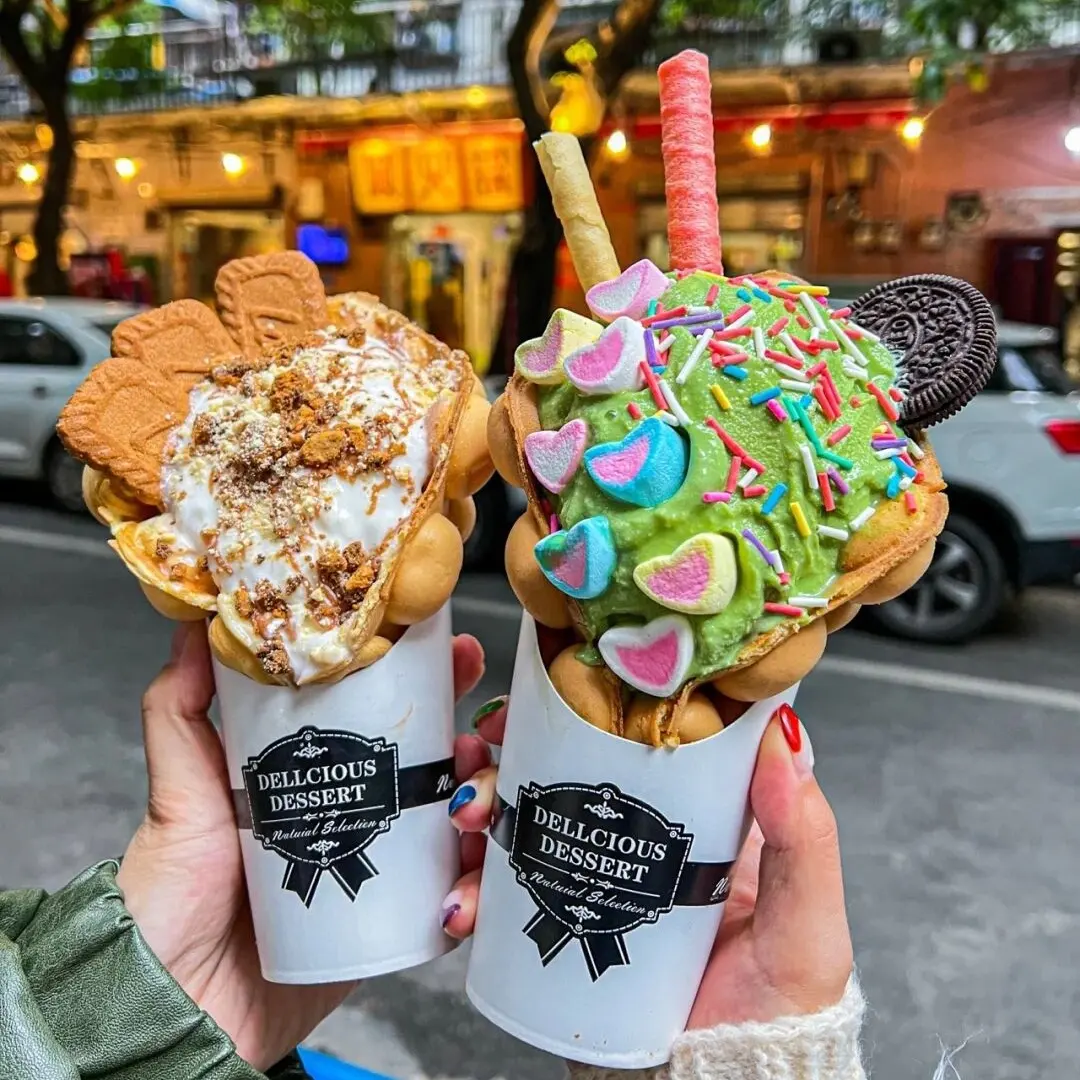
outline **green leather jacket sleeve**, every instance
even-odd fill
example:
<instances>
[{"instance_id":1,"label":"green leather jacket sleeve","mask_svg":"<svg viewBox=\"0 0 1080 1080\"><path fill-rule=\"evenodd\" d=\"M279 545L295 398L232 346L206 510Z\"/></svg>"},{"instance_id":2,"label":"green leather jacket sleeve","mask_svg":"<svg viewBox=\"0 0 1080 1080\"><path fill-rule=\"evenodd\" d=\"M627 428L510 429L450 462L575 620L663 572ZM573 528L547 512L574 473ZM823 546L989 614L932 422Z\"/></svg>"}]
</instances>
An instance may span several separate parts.
<instances>
[{"instance_id":1,"label":"green leather jacket sleeve","mask_svg":"<svg viewBox=\"0 0 1080 1080\"><path fill-rule=\"evenodd\" d=\"M36 1080L77 1080L89 1076L106 1080L259 1080L264 1076L237 1056L232 1040L175 983L146 944L125 907L115 879L118 863L105 862L86 870L60 891L50 895L38 890L0 891L0 1078L32 1078ZM304 1077L284 1062L270 1074L285 1077Z\"/></svg>"}]
</instances>

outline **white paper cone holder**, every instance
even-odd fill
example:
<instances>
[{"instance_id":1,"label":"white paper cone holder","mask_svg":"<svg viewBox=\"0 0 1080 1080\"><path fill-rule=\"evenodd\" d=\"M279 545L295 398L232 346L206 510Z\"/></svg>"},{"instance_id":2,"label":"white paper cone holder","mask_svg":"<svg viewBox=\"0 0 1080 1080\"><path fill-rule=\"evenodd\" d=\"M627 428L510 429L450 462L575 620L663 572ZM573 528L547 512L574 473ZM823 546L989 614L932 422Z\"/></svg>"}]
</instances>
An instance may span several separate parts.
<instances>
[{"instance_id":1,"label":"white paper cone holder","mask_svg":"<svg viewBox=\"0 0 1080 1080\"><path fill-rule=\"evenodd\" d=\"M525 614L521 627L497 787L500 812L487 847L476 931L465 987L472 1002L489 1020L529 1044L570 1059L620 1069L644 1068L668 1061L674 1039L683 1031L721 919L731 869L749 827L748 794L760 740L779 703L793 701L798 686L757 704L716 736L672 750L657 749L616 737L587 724L563 702L549 680L537 644L535 623Z\"/></svg>"},{"instance_id":2,"label":"white paper cone holder","mask_svg":"<svg viewBox=\"0 0 1080 1080\"><path fill-rule=\"evenodd\" d=\"M347 980L398 970L433 959L455 947L440 926L441 905L459 873L459 839L446 811L453 788L453 700L450 611L448 605L432 618L409 629L381 660L332 684L296 688L263 686L214 662L230 781L236 806L245 871L263 976L274 983L318 983Z\"/></svg>"}]
</instances>

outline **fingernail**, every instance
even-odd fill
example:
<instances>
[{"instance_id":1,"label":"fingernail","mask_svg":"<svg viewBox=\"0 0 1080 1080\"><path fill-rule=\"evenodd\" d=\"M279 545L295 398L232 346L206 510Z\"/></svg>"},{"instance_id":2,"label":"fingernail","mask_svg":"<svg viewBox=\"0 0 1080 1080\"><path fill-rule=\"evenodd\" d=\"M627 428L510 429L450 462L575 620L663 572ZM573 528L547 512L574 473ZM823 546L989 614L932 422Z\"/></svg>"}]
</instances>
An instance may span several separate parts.
<instances>
[{"instance_id":1,"label":"fingernail","mask_svg":"<svg viewBox=\"0 0 1080 1080\"><path fill-rule=\"evenodd\" d=\"M453 890L446 897L443 902L441 910L441 925L444 930L449 923L462 908L461 899L461 895L457 890Z\"/></svg>"},{"instance_id":2,"label":"fingernail","mask_svg":"<svg viewBox=\"0 0 1080 1080\"><path fill-rule=\"evenodd\" d=\"M808 739L804 739L801 722L795 710L789 704L782 704L777 711L777 716L786 741L792 753L793 763L797 775L804 780L813 775L813 753Z\"/></svg>"},{"instance_id":3,"label":"fingernail","mask_svg":"<svg viewBox=\"0 0 1080 1080\"><path fill-rule=\"evenodd\" d=\"M507 699L505 695L500 695L486 702L477 709L472 718L472 726L475 730L483 718L492 714L505 705Z\"/></svg>"},{"instance_id":4,"label":"fingernail","mask_svg":"<svg viewBox=\"0 0 1080 1080\"><path fill-rule=\"evenodd\" d=\"M448 808L448 813L451 817L459 810L475 799L477 795L477 789L471 784L467 783L462 785L456 790L449 803Z\"/></svg>"}]
</instances>

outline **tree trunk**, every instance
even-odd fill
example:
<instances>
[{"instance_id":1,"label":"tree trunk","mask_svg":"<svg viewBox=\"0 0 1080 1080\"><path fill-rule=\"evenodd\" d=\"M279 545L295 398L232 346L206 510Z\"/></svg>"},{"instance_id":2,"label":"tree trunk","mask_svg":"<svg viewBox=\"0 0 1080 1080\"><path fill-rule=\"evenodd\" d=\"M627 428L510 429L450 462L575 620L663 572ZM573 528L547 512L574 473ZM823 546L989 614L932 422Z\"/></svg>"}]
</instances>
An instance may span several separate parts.
<instances>
[{"instance_id":1,"label":"tree trunk","mask_svg":"<svg viewBox=\"0 0 1080 1080\"><path fill-rule=\"evenodd\" d=\"M67 109L66 70L56 74L57 92L48 94L43 100L46 120L53 132L53 145L48 158L47 172L34 226L33 233L37 256L34 268L28 277L28 286L31 293L39 295L66 295L69 290L66 272L59 266L59 244L64 228L64 214L68 202L75 161L73 133Z\"/></svg>"},{"instance_id":2,"label":"tree trunk","mask_svg":"<svg viewBox=\"0 0 1080 1080\"><path fill-rule=\"evenodd\" d=\"M493 352L493 369L509 374L513 368L513 354L518 342L542 335L549 318L554 290L557 255L563 232L537 159L529 154L533 180L533 201L526 214L525 232L512 262L503 314ZM603 95L608 98L614 95L625 74L638 63L649 42L663 0L621 0L611 19L611 36L604 44L595 67ZM526 0L507 48L510 71L521 118L530 141L535 141L548 127L536 81L538 73L529 70L532 34L548 29L553 21L551 0ZM582 139L582 152L588 162L592 139Z\"/></svg>"},{"instance_id":3,"label":"tree trunk","mask_svg":"<svg viewBox=\"0 0 1080 1080\"><path fill-rule=\"evenodd\" d=\"M492 371L507 374L513 371L513 355L518 342L542 335L548 319L553 295L557 252L562 236L562 229L538 161L531 149L526 152L527 167L531 170L532 203L526 209L523 235L513 257L507 283L503 310L492 354ZM531 58L535 53L533 38L549 26L554 5L551 0L525 0L507 47L507 59L519 111L529 143L536 141L547 129L546 103L541 100L542 88L537 85L538 72L530 70Z\"/></svg>"}]
</instances>

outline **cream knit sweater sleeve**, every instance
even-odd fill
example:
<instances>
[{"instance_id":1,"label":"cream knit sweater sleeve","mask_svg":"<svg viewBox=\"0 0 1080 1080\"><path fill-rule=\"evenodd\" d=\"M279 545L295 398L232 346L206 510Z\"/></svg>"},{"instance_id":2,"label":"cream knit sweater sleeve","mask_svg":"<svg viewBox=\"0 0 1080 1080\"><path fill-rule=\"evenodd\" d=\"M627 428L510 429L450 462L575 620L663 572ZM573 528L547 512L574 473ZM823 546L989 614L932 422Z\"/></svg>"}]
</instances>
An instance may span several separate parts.
<instances>
[{"instance_id":1,"label":"cream knit sweater sleeve","mask_svg":"<svg viewBox=\"0 0 1080 1080\"><path fill-rule=\"evenodd\" d=\"M782 1018L770 1023L747 1023L686 1032L676 1040L670 1064L654 1069L624 1071L570 1063L571 1080L866 1080L860 1056L859 1035L866 1003L853 975L839 1004L813 1015Z\"/></svg>"}]
</instances>

